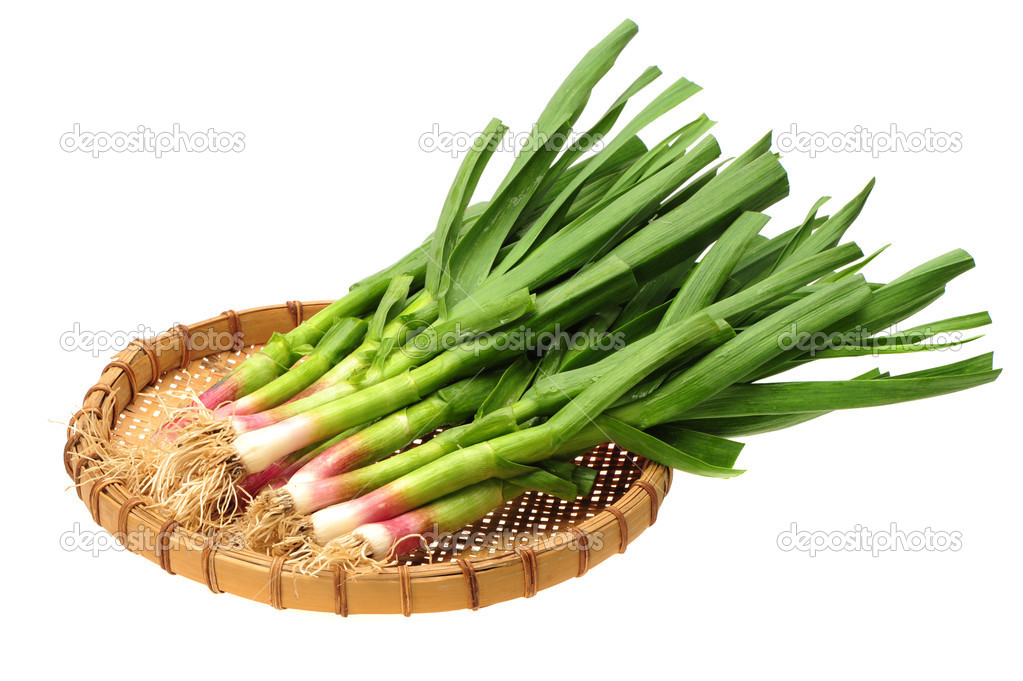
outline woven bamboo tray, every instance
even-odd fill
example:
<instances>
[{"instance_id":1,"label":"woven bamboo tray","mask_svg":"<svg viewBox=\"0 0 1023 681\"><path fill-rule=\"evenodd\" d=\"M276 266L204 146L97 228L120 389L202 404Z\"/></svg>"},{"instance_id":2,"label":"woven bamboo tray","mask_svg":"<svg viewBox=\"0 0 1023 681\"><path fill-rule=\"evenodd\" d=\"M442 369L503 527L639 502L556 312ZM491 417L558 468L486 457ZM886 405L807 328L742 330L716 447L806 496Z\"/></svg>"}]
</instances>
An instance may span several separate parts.
<instances>
[{"instance_id":1,"label":"woven bamboo tray","mask_svg":"<svg viewBox=\"0 0 1023 681\"><path fill-rule=\"evenodd\" d=\"M631 541L653 523L671 483L671 470L633 455L609 443L582 455L577 461L599 470L592 496L572 503L530 491L464 529L430 555L421 550L382 572L351 577L340 570L313 576L294 571L282 560L223 546L216 538L185 530L172 518L160 516L116 479L102 477L84 451L80 428L87 426L107 441L144 441L163 421L157 393L190 389L201 392L268 340L273 331L287 331L329 303L293 301L285 304L229 312L190 326L179 325L153 339L135 341L104 368L99 381L86 392L82 408L70 420L64 454L65 467L94 520L130 549L166 570L204 584L214 593L227 592L283 609L292 608L341 614L404 614L478 608L520 597L531 597L541 590L585 573L614 554L624 552ZM514 538L498 546L475 540L486 534Z\"/></svg>"}]
</instances>

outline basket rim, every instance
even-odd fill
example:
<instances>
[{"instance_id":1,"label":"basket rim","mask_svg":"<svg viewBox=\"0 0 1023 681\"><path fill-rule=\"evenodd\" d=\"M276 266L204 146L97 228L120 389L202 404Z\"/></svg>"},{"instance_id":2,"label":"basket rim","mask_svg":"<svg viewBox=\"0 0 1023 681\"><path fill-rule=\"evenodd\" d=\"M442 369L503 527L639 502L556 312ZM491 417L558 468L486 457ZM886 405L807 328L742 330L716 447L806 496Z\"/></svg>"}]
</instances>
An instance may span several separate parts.
<instances>
[{"instance_id":1,"label":"basket rim","mask_svg":"<svg viewBox=\"0 0 1023 681\"><path fill-rule=\"evenodd\" d=\"M483 558L457 560L411 566L390 566L380 572L351 577L335 568L329 577L300 574L280 560L248 550L221 547L208 535L189 530L147 508L146 499L135 495L119 480L101 477L81 449L80 421L88 418L107 441L112 436L119 416L145 388L154 385L166 373L187 368L190 362L222 351L208 343L201 349L192 341L200 334L230 334L236 348L264 343L272 332L295 327L333 301L291 302L230 311L192 325L178 325L154 338L134 340L102 370L99 380L86 391L81 408L69 419L63 465L96 523L111 532L128 549L160 565L168 574L180 574L206 585L213 593L231 593L277 607L350 614L431 612L478 608L520 597L533 597L538 591L579 576L612 555L623 552L635 538L656 521L658 509L671 486L672 469L648 460L639 478L616 501L589 518L531 544ZM156 538L155 544L139 547L126 545L129 529L140 530ZM597 533L609 539L598 547L590 540Z\"/></svg>"}]
</instances>

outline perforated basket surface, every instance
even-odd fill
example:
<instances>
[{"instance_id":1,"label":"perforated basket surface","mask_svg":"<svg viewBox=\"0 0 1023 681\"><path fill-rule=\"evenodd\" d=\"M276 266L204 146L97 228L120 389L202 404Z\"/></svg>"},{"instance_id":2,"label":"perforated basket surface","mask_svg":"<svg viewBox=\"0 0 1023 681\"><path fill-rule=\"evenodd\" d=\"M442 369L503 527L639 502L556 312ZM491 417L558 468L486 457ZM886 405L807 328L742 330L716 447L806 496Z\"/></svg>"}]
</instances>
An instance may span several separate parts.
<instances>
[{"instance_id":1,"label":"perforated basket surface","mask_svg":"<svg viewBox=\"0 0 1023 681\"><path fill-rule=\"evenodd\" d=\"M202 392L250 354L259 350L274 331L286 332L328 303L291 303L223 314L191 326L179 326L153 339L137 341L117 355L86 394L82 407L70 421L64 455L66 469L96 521L131 549L167 570L203 583L214 593L228 592L280 608L295 608L341 614L430 612L481 607L518 597L532 597L537 591L577 576L614 554L624 552L630 542L656 520L657 510L671 483L671 471L609 443L580 454L576 461L599 471L591 495L569 502L536 492L525 493L472 524L402 558L398 564L379 573L351 576L337 569L313 577L293 570L284 560L221 545L216 538L185 530L173 518L161 517L119 480L102 478L82 451L80 429L86 419L110 441L144 443L166 419L166 407L181 401L180 391Z\"/></svg>"}]
</instances>

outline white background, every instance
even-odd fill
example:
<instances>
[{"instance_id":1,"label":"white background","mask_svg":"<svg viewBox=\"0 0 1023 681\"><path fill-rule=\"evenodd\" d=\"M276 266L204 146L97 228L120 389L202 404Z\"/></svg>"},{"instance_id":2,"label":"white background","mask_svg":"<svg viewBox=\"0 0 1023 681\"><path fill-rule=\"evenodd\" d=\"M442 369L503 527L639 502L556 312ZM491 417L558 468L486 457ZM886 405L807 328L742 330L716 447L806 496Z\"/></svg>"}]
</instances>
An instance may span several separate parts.
<instances>
[{"instance_id":1,"label":"white background","mask_svg":"<svg viewBox=\"0 0 1023 681\"><path fill-rule=\"evenodd\" d=\"M378 674L614 677L637 673L695 678L1004 677L1019 675L1020 447L1016 439L1019 240L1019 16L1016 7L979 3L888 5L628 3L383 5L355 12L329 4L179 3L148 9L133 3L7 6L0 20L4 332L3 434L8 474L3 579L9 666L109 676L115 668L147 679L192 673L337 676ZM788 431L753 438L739 462L750 471L732 482L679 476L656 525L619 557L556 589L480 611L429 616L340 618L272 609L163 574L146 560L113 550L97 557L59 549L59 537L76 523L93 526L61 468L62 426L109 358L59 349L59 338L76 323L90 331L158 330L236 309L289 300L335 298L353 281L391 262L431 231L458 159L419 150L419 137L431 129L476 132L495 114L522 132L581 54L627 15L641 28L580 123L586 128L645 66L656 63L667 74L626 112L684 74L706 89L643 137L650 142L705 110L727 155L735 155L768 130L847 131L855 127L962 133L959 153L787 154L792 196L774 208L768 234L794 225L820 194L844 203L875 175L878 187L850 235L867 251L894 244L868 271L881 281L953 248L967 248L979 266L950 285L947 294L916 322L988 309L996 321L985 338L956 353L824 363L803 375L844 379L870 367L907 372L993 350L1005 373L995 385L930 401L834 415ZM65 154L57 140L76 123L91 131L215 129L245 133L242 154ZM778 550L775 538L795 521L801 529L936 529L963 533L959 552L805 554Z\"/></svg>"}]
</instances>

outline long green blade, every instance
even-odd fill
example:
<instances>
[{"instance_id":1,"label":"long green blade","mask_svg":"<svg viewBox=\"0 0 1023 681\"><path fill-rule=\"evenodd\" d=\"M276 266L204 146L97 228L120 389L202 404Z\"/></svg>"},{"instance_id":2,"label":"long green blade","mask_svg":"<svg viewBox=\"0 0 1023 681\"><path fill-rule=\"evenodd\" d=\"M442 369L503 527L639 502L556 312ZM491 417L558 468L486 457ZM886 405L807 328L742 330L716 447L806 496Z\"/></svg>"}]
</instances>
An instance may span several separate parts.
<instances>
[{"instance_id":1,"label":"long green blade","mask_svg":"<svg viewBox=\"0 0 1023 681\"><path fill-rule=\"evenodd\" d=\"M543 234L547 224L555 217L562 205L572 197L581 185L620 149L631 141L637 133L662 115L674 108L700 90L700 87L685 79L680 79L662 93L649 105L627 124L623 130L598 154L589 161L585 170L579 174L537 220L527 233L523 235L510 258L512 263L518 262Z\"/></svg>"},{"instance_id":2,"label":"long green blade","mask_svg":"<svg viewBox=\"0 0 1023 681\"><path fill-rule=\"evenodd\" d=\"M602 416L595 421L622 448L639 453L643 456L656 462L689 473L708 477L729 478L742 474L744 470L713 465L695 456L688 454L666 442L610 416Z\"/></svg>"},{"instance_id":3,"label":"long green blade","mask_svg":"<svg viewBox=\"0 0 1023 681\"><path fill-rule=\"evenodd\" d=\"M490 273L498 253L523 210L529 205L531 197L539 189L546 174L586 103L594 86L609 71L620 53L638 30L633 22L625 21L587 54L563 82L539 117L526 143L484 214L475 222L466 235L453 249L447 265L451 279L442 312L452 311L457 303L475 291Z\"/></svg>"},{"instance_id":4,"label":"long green blade","mask_svg":"<svg viewBox=\"0 0 1023 681\"><path fill-rule=\"evenodd\" d=\"M872 381L822 381L734 385L684 413L685 419L770 415L775 414L826 411L880 406L937 396L968 389L991 382L1000 374L999 370L953 376L922 378L883 379Z\"/></svg>"},{"instance_id":5,"label":"long green blade","mask_svg":"<svg viewBox=\"0 0 1023 681\"><path fill-rule=\"evenodd\" d=\"M508 129L499 119L493 118L473 144L459 168L442 208L437 227L432 239L430 260L427 264L425 288L438 300L443 300L450 283L447 265L460 233L466 209L477 186L480 178L498 143Z\"/></svg>"}]
</instances>

